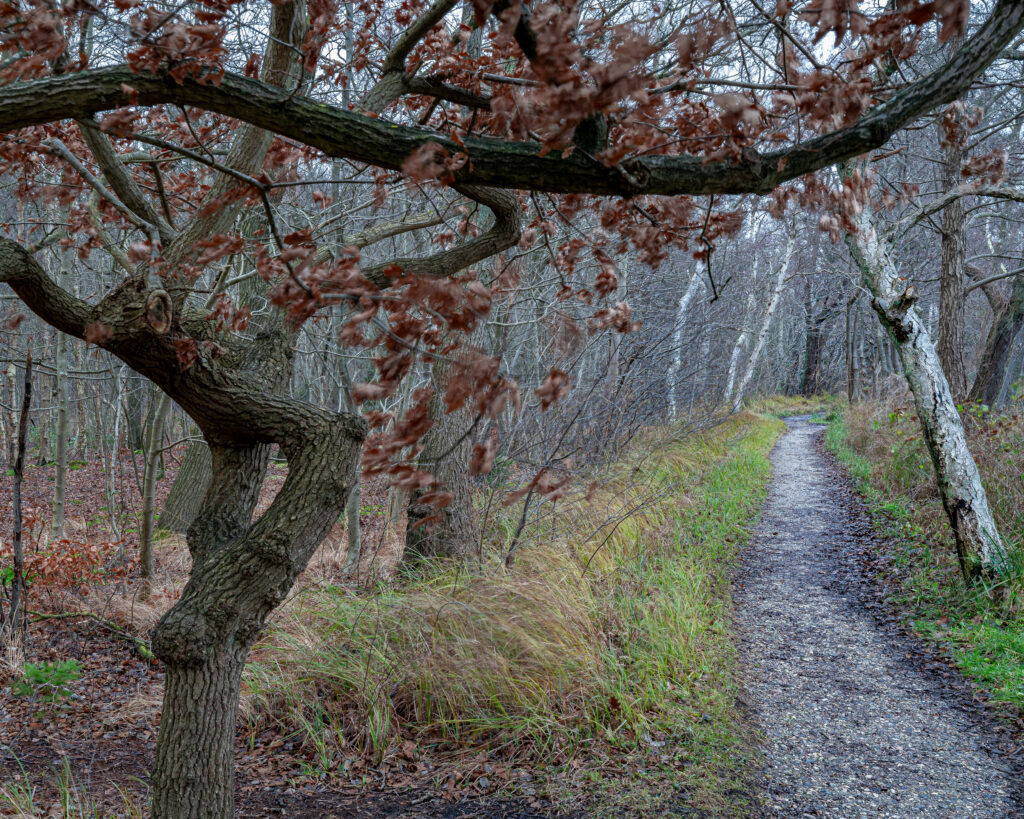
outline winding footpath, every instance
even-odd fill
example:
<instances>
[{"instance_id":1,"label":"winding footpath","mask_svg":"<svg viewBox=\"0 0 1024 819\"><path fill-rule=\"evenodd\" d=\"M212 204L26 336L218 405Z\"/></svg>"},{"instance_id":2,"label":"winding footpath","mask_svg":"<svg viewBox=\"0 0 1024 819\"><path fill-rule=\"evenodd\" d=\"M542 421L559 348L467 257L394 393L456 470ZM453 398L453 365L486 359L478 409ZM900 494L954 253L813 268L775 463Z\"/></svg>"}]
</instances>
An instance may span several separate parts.
<instances>
[{"instance_id":1,"label":"winding footpath","mask_svg":"<svg viewBox=\"0 0 1024 819\"><path fill-rule=\"evenodd\" d=\"M768 817L850 819L888 817L964 818L969 817L1024 817L1015 768L999 751L1000 733L956 687L913 660L912 639L872 615L854 555L870 535L863 511L817 446L824 427L794 418L772 454L774 474L763 515L739 573L735 593L750 714L763 739L762 801Z\"/></svg>"}]
</instances>

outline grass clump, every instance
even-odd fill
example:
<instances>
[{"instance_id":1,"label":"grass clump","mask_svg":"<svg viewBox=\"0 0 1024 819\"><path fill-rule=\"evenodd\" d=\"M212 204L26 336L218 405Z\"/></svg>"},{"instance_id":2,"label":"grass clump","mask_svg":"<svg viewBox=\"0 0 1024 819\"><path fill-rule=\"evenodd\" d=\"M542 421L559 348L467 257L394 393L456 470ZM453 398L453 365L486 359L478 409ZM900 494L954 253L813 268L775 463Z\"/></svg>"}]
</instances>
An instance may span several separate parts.
<instances>
[{"instance_id":1,"label":"grass clump","mask_svg":"<svg viewBox=\"0 0 1024 819\"><path fill-rule=\"evenodd\" d=\"M933 468L912 410L898 406L859 405L831 414L827 445L847 467L858 488L868 501L877 528L885 535L884 572L898 583L897 602L910 611L917 631L946 650L964 673L983 686L992 700L1024 709L1024 572L1020 571L1024 536L1024 418L1018 413L993 415L980 407L969 407L962 413L970 447L977 463L1000 531L1010 548L1012 571L995 586L981 583L967 588L961 578L951 531L936 488Z\"/></svg>"},{"instance_id":2,"label":"grass clump","mask_svg":"<svg viewBox=\"0 0 1024 819\"><path fill-rule=\"evenodd\" d=\"M578 789L604 791L592 811L642 811L683 799L720 815L747 815L726 792L741 786L749 746L735 703L735 660L730 593L731 569L763 500L770 476L769 452L782 427L781 422L744 413L706 432L677 441L646 440L604 473L596 486L542 510L529 525L513 571L486 562L471 569L443 563L363 592L331 587L306 590L285 608L249 669L248 684L261 720L279 720L293 727L322 769L341 770L355 754L378 762L407 751L410 742L420 751L456 759L485 752L494 764L546 766L568 795ZM600 784L581 770L580 759L607 761ZM494 526L492 552L504 554L508 527Z\"/></svg>"}]
</instances>

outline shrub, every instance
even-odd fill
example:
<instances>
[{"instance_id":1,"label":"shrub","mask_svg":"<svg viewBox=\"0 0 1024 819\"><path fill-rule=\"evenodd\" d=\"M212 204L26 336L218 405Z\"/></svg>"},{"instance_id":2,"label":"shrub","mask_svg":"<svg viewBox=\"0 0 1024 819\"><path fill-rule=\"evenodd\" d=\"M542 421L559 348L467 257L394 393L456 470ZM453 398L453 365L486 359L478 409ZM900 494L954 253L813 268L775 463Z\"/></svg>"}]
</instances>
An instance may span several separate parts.
<instances>
[{"instance_id":1,"label":"shrub","mask_svg":"<svg viewBox=\"0 0 1024 819\"><path fill-rule=\"evenodd\" d=\"M71 696L72 692L67 684L80 678L81 674L80 664L74 659L56 662L26 663L24 667L24 675L22 679L12 683L11 688L13 693L19 696L27 696L38 695L49 702L53 703Z\"/></svg>"}]
</instances>

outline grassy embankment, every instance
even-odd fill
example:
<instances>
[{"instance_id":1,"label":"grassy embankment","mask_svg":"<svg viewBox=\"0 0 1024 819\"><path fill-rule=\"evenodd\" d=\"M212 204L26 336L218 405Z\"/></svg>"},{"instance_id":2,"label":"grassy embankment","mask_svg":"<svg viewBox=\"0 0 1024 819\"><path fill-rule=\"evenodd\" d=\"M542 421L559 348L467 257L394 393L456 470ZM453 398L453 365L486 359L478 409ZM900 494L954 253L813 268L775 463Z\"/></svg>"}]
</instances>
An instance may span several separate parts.
<instances>
[{"instance_id":1,"label":"grassy embankment","mask_svg":"<svg viewBox=\"0 0 1024 819\"><path fill-rule=\"evenodd\" d=\"M949 654L964 673L982 685L992 700L1024 709L1024 588L1021 559L1024 542L1024 418L1019 414L993 416L977 408L964 413L970 444L1001 532L1011 549L1011 572L1001 583L966 588L960 576L950 529L934 484L934 474L912 409L861 405L831 415L827 444L846 466L869 505L876 527L885 535L883 572L897 583L897 602L911 614L916 630Z\"/></svg>"},{"instance_id":2,"label":"grassy embankment","mask_svg":"<svg viewBox=\"0 0 1024 819\"><path fill-rule=\"evenodd\" d=\"M799 415L806 415L819 416L824 420L824 414L839 405L840 398L827 394L807 396L796 395L794 396L776 395L754 398L744 402L745 408L754 413L769 415L779 418L784 418Z\"/></svg>"},{"instance_id":3,"label":"grassy embankment","mask_svg":"<svg viewBox=\"0 0 1024 819\"><path fill-rule=\"evenodd\" d=\"M730 593L731 570L762 503L770 475L769 451L783 427L779 421L744 413L709 431L677 441L645 441L604 474L589 496L570 496L532 526L511 573L490 564L473 570L441 565L358 594L333 586L308 589L291 600L260 648L248 675L253 732L274 722L303 741L313 772L344 772L354 755L380 763L398 755L432 761L439 782L453 770L490 770L489 781L513 782L516 770L531 769L536 793L564 804L586 796L589 815L658 812L684 803L719 815L747 815L743 793L752 744L736 707L736 664ZM490 554L503 555L512 526L497 522ZM524 792L505 783L506 793Z\"/></svg>"}]
</instances>

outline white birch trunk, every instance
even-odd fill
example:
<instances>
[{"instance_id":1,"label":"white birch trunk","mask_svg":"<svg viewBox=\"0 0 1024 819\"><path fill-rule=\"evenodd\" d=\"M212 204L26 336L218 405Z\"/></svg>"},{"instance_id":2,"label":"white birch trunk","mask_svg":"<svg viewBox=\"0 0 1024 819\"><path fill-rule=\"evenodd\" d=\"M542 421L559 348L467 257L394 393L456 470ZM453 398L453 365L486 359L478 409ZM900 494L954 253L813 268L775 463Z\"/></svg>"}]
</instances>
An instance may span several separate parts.
<instances>
[{"instance_id":1,"label":"white birch trunk","mask_svg":"<svg viewBox=\"0 0 1024 819\"><path fill-rule=\"evenodd\" d=\"M698 268L693 274L689 284L678 301L674 326L672 358L668 374L668 401L671 420L675 421L678 416L679 377L682 365L682 350L686 316L691 302L701 288L702 282L701 272Z\"/></svg>"},{"instance_id":2,"label":"white birch trunk","mask_svg":"<svg viewBox=\"0 0 1024 819\"><path fill-rule=\"evenodd\" d=\"M742 378L739 383L732 401L732 413L739 412L745 392L751 381L759 358L767 340L773 317L780 301L785 288L786 274L795 249L795 235L791 231L768 306L763 317L759 333Z\"/></svg>"},{"instance_id":3,"label":"white birch trunk","mask_svg":"<svg viewBox=\"0 0 1024 819\"><path fill-rule=\"evenodd\" d=\"M755 269L743 315L741 329L732 351L723 398L724 402L729 402L733 394L741 353L748 343L749 335L749 327L755 307L756 277L756 267Z\"/></svg>"},{"instance_id":4,"label":"white birch trunk","mask_svg":"<svg viewBox=\"0 0 1024 819\"><path fill-rule=\"evenodd\" d=\"M1005 566L1004 546L991 512L976 464L968 448L964 428L937 353L924 323L913 306L916 299L912 286L903 287L886 246L878 236L869 210L866 206L856 218L857 233L847 235L847 244L861 272L864 284L873 296L872 306L894 344L913 397L927 447L935 469L939 491L954 534L961 568L968 582L983 574L1001 573Z\"/></svg>"}]
</instances>

